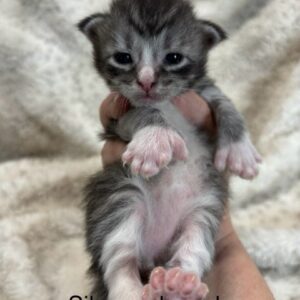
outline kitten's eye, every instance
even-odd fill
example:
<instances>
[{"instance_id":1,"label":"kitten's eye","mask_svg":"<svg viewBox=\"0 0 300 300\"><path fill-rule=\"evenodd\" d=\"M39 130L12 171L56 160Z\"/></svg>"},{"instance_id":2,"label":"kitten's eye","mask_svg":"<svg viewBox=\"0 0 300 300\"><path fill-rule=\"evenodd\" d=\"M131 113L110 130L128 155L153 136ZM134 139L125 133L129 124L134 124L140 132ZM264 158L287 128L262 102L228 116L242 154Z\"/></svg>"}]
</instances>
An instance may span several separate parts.
<instances>
[{"instance_id":1,"label":"kitten's eye","mask_svg":"<svg viewBox=\"0 0 300 300\"><path fill-rule=\"evenodd\" d=\"M114 57L113 55L115 61L119 64L123 65L132 64L133 62L133 60L130 54L128 53L123 52L119 52L115 54L114 53Z\"/></svg>"},{"instance_id":2,"label":"kitten's eye","mask_svg":"<svg viewBox=\"0 0 300 300\"><path fill-rule=\"evenodd\" d=\"M170 53L166 55L165 60L165 64L170 65L176 65L180 64L183 60L184 58L182 54L178 53Z\"/></svg>"}]
</instances>

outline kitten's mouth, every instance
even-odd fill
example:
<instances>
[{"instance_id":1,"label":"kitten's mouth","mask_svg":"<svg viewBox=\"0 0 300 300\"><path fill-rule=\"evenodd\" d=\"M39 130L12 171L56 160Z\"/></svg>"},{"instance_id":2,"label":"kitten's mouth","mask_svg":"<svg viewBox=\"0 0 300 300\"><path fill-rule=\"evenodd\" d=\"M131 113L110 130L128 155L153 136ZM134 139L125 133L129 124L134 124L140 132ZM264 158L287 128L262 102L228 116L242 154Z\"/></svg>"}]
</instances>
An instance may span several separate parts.
<instances>
[{"instance_id":1,"label":"kitten's mouth","mask_svg":"<svg viewBox=\"0 0 300 300\"><path fill-rule=\"evenodd\" d=\"M128 97L130 100L131 96L133 101L134 100L135 103L146 104L144 103L151 105L151 103L155 103L160 102L163 100L163 96L159 93L153 90L152 90L147 93L148 92L143 92L138 90L133 94L130 96L129 94Z\"/></svg>"},{"instance_id":2,"label":"kitten's mouth","mask_svg":"<svg viewBox=\"0 0 300 300\"><path fill-rule=\"evenodd\" d=\"M153 101L151 102L153 102L161 100L161 99L160 95L156 93L151 92L149 93L145 93L141 96L142 100L149 102Z\"/></svg>"}]
</instances>

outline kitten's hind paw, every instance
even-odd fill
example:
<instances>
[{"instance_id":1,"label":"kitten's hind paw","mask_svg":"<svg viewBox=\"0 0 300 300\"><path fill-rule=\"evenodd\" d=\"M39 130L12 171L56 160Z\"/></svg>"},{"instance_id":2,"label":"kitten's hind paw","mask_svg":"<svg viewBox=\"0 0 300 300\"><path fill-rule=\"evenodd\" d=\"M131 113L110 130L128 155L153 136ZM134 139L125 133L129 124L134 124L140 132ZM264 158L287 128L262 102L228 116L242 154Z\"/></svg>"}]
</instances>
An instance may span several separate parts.
<instances>
[{"instance_id":1,"label":"kitten's hind paw","mask_svg":"<svg viewBox=\"0 0 300 300\"><path fill-rule=\"evenodd\" d=\"M163 298L165 300L204 300L208 293L208 289L206 285L194 274L189 272L185 272L179 268L174 268L167 270L161 267L158 267L153 270L150 276L150 280L148 284L144 287L143 293L142 300L159 300Z\"/></svg>"},{"instance_id":2,"label":"kitten's hind paw","mask_svg":"<svg viewBox=\"0 0 300 300\"><path fill-rule=\"evenodd\" d=\"M259 154L248 137L244 137L241 141L229 144L218 149L215 156L215 165L217 169L221 172L227 169L233 173L245 179L252 179L258 175L258 164L262 162L261 156Z\"/></svg>"},{"instance_id":3,"label":"kitten's hind paw","mask_svg":"<svg viewBox=\"0 0 300 300\"><path fill-rule=\"evenodd\" d=\"M159 173L160 170L168 165L173 159L184 160L187 158L188 152L186 145L182 137L175 131L169 128L164 128L156 126L148 126L137 132L132 141L128 144L127 148L122 157L123 163L131 166L131 170L134 174L138 174L146 178L151 177Z\"/></svg>"}]
</instances>

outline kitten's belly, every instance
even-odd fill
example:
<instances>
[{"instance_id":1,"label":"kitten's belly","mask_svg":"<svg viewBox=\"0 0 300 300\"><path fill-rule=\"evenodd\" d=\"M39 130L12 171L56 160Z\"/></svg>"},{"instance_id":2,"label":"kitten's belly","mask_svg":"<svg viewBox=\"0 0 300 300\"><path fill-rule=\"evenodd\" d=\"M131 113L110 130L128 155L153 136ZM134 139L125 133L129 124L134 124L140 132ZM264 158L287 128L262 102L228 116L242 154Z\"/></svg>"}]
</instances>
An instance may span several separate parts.
<instances>
[{"instance_id":1,"label":"kitten's belly","mask_svg":"<svg viewBox=\"0 0 300 300\"><path fill-rule=\"evenodd\" d=\"M146 204L146 213L147 217L145 221L143 238L143 249L144 259L151 263L151 259L164 254L168 248L169 243L179 226L182 225L189 213L194 211L195 205L199 202L206 192L204 181L206 177L206 163L212 162L211 150L205 139L199 136L199 133L195 133L195 129L187 122L173 105L169 103L162 103L158 108L162 110L169 124L170 124L180 132L185 139L189 151L188 162L177 162L166 169L163 172L158 178L150 181L147 186L150 196Z\"/></svg>"},{"instance_id":2,"label":"kitten's belly","mask_svg":"<svg viewBox=\"0 0 300 300\"><path fill-rule=\"evenodd\" d=\"M184 220L187 215L192 211L196 198L201 197L201 176L199 168L197 166L190 164L178 163L165 170L163 174L159 177L159 181L153 183L150 187L151 192L150 193L151 196L147 204L147 219L145 223L143 239L143 251L145 256L149 259L154 258L159 255L165 250L177 229Z\"/></svg>"}]
</instances>

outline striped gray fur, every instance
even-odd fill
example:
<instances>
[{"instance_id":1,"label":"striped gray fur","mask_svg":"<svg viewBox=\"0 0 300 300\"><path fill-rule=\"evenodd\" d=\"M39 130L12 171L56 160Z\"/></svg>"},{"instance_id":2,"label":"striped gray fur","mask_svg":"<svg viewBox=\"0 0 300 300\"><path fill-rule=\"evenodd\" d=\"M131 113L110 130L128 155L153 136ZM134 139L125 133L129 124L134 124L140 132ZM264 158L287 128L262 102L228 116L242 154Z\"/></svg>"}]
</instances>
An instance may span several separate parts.
<instances>
[{"instance_id":1,"label":"striped gray fur","mask_svg":"<svg viewBox=\"0 0 300 300\"><path fill-rule=\"evenodd\" d=\"M127 272L131 266L133 277L128 279L128 286L139 289L144 273L149 273L153 267L159 264L167 267L178 266L197 273L201 277L211 266L214 253L214 239L223 214L226 200L228 196L228 186L225 174L217 171L213 163L216 147L240 141L246 133L243 119L231 102L214 84L206 75L207 54L212 47L224 39L226 35L220 27L210 22L196 19L191 6L187 1L177 0L114 0L109 13L92 15L81 22L79 26L93 44L95 66L113 91L120 93L130 101L132 107L119 121L113 121L106 133L106 138L117 137L127 142L134 140L137 133L146 128L163 128L175 130L184 140L189 151L188 159L184 162L174 161L157 175L148 179L133 174L128 166L123 166L121 161L104 169L92 178L85 189L87 249L91 255L91 273L96 280L93 292L94 300L115 300L122 292L118 288L121 283L117 270ZM217 139L213 140L204 132L194 127L186 121L172 104L170 100L192 88L205 99L214 113L218 129ZM146 246L148 241L146 237L149 228L155 226L154 222L164 224L162 218L159 214L167 211L164 201L168 201L169 210L175 212L174 230L158 251L151 256ZM145 60L154 64L157 78L155 85L157 101L150 103L141 101L141 96L136 83L140 63ZM197 193L186 204L179 201L183 211L179 213L176 209L177 202L156 198L158 194L166 194L176 179L180 183L190 176L197 183L193 187ZM185 64L179 68L171 68L163 64L162 57L170 50L186 54L187 59ZM133 58L133 64L118 67L112 60L115 53L121 51L129 52ZM189 256L181 255L186 243L197 244ZM138 295L125 290L122 299L138 300ZM194 236L187 240L187 228L199 228ZM172 178L172 182L166 185L166 178ZM162 205L159 213L155 210ZM108 245L112 245L109 251Z\"/></svg>"}]
</instances>

